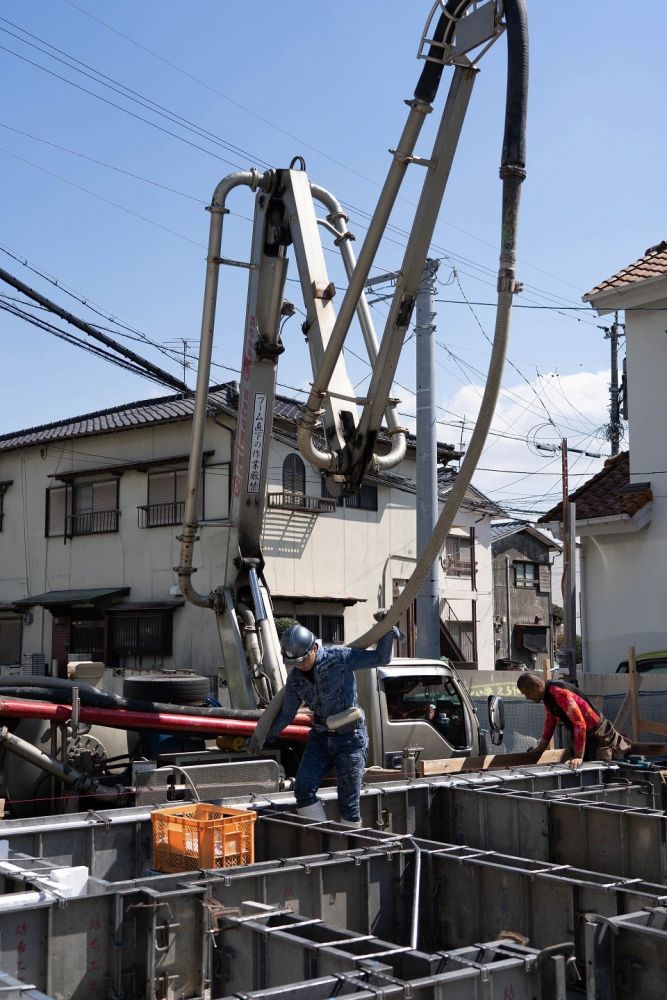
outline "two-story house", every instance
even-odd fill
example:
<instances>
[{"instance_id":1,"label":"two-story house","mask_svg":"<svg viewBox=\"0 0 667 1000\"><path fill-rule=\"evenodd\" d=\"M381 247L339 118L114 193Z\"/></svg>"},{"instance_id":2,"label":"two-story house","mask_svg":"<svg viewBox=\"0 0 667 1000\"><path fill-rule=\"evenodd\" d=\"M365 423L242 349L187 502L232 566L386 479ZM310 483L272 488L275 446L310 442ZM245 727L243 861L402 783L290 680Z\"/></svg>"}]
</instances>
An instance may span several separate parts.
<instances>
[{"instance_id":1,"label":"two-story house","mask_svg":"<svg viewBox=\"0 0 667 1000\"><path fill-rule=\"evenodd\" d=\"M70 657L87 655L119 670L186 667L215 679L222 660L215 615L182 601L173 569L179 560L178 528L183 516L193 400L179 395L138 402L0 436L0 663L40 663L62 674ZM297 616L326 642L348 642L368 628L377 607L388 605L410 575L416 559L414 438L405 459L395 471L367 480L355 495L338 501L327 496L319 472L305 464L295 448L298 407L294 400L278 397L271 447L268 500L262 542L275 616ZM499 510L472 488L442 556L443 642L451 644L441 651L492 669L490 518ZM238 397L235 382L211 391L200 495L200 538L194 550L195 588L204 594L224 582L232 461ZM457 455L450 446L439 446L438 461L444 465ZM407 622L408 639L403 652L414 646L414 622Z\"/></svg>"},{"instance_id":2,"label":"two-story house","mask_svg":"<svg viewBox=\"0 0 667 1000\"><path fill-rule=\"evenodd\" d=\"M491 530L492 544L494 611L494 644L497 668L502 669L511 664L521 664L530 669L541 669L552 666L554 643L554 627L552 609L552 555L561 548L543 532L524 522L513 521L494 525Z\"/></svg>"},{"instance_id":3,"label":"two-story house","mask_svg":"<svg viewBox=\"0 0 667 1000\"><path fill-rule=\"evenodd\" d=\"M584 670L598 673L613 672L617 664L627 658L628 646L635 646L637 653L667 648L667 620L664 597L667 587L667 455L665 374L667 367L667 241L648 249L643 256L594 287L584 298L601 316L625 310L626 377L624 391L628 422L629 450L608 459L602 470L569 497L576 505L576 533L580 541L579 553ZM539 519L557 531L562 521L560 505Z\"/></svg>"}]
</instances>

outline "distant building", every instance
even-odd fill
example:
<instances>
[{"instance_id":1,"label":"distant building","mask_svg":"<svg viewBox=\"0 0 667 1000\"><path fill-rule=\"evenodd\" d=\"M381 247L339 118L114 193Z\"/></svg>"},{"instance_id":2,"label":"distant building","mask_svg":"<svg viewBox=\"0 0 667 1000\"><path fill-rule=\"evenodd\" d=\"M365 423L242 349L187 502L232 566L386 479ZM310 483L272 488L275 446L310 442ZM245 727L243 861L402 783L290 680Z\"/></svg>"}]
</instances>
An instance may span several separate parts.
<instances>
[{"instance_id":1,"label":"distant building","mask_svg":"<svg viewBox=\"0 0 667 1000\"><path fill-rule=\"evenodd\" d=\"M625 310L626 371L621 390L628 427L629 450L607 459L604 468L568 497L576 506L576 531L580 544L579 556L584 670L597 673L613 672L633 645L638 654L667 648L667 620L664 596L667 591L667 400L664 375L667 370L667 240L648 249L642 257L600 283L583 297L602 316ZM538 519L556 533L561 530L562 507L558 505Z\"/></svg>"},{"instance_id":2,"label":"distant building","mask_svg":"<svg viewBox=\"0 0 667 1000\"><path fill-rule=\"evenodd\" d=\"M21 663L24 670L65 672L68 659L87 658L103 661L120 684L125 671L189 668L216 681L224 668L214 613L182 601L173 567L179 562L179 530L183 515L193 407L191 396L173 395L136 402L0 436L0 668ZM275 616L297 617L327 643L348 643L371 626L373 611L390 604L412 573L416 560L415 438L409 439L406 457L394 471L367 478L355 495L337 501L327 496L319 471L306 465L296 449L297 402L278 396L269 458L268 497L262 545ZM490 523L501 511L471 486L440 556L440 576L441 652L462 663L493 669ZM210 391L200 495L200 538L194 550L195 588L204 595L222 584L229 530L230 476L238 403L237 384L229 382ZM402 623L408 637L397 653L413 655L416 623L412 609ZM442 466L459 456L452 446L440 444L437 459ZM451 475L440 482L439 501L443 503L453 480Z\"/></svg>"},{"instance_id":3,"label":"distant building","mask_svg":"<svg viewBox=\"0 0 667 1000\"><path fill-rule=\"evenodd\" d=\"M524 522L514 521L503 524L494 524L491 529L491 540L493 571L494 642L495 664L497 669L521 668L540 669L553 665L555 634L552 606L551 556L560 546L543 532Z\"/></svg>"}]
</instances>

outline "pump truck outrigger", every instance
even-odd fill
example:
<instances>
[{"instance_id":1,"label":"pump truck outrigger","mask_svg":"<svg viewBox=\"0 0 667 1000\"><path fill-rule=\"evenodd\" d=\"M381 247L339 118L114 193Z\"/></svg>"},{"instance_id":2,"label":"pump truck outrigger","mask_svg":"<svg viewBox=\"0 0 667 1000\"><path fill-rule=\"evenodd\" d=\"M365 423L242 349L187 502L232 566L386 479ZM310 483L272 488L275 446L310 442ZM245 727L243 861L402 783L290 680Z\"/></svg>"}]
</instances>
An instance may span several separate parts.
<instances>
[{"instance_id":1,"label":"pump truck outrigger","mask_svg":"<svg viewBox=\"0 0 667 1000\"><path fill-rule=\"evenodd\" d=\"M508 65L505 125L501 162L502 200L498 298L493 349L479 416L462 465L429 540L406 587L381 621L352 644L363 648L379 640L411 605L431 565L435 562L474 472L487 435L500 388L513 295L520 289L514 274L520 186L525 176L527 38L524 0L438 0L429 13L417 56L425 62L396 148L357 262L345 213L332 194L310 181L298 156L287 169L239 171L219 182L212 199L203 316L186 498L177 576L186 599L217 614L231 708L187 708L135 702L59 679L22 677L20 687L0 681L2 716L21 720L15 732L0 730L0 748L13 756L10 768L0 761L2 793L13 801L33 801L46 779L106 804L128 802L133 794L135 757L130 747L127 779L111 770L105 746L86 725L138 731L252 734L260 747L279 711L286 680L260 544L266 500L267 472L278 359L283 350L280 334L289 246L293 249L307 315L305 327L314 376L298 429L298 448L305 459L325 475L328 492L336 497L354 491L366 475L395 467L405 455L406 436L390 391L480 60L502 33L508 34ZM193 547L198 537L197 496L201 469L219 270L222 264L248 268L248 292L229 523L222 583L209 594L199 594L192 585ZM359 695L369 730L369 763L394 768L416 744L427 759L474 754L486 750L472 702L454 670L442 662L398 659L359 676ZM381 341L377 340L363 290L408 166L424 170L424 182ZM221 256L222 229L229 195L240 186L255 192L255 211L250 262L231 261ZM357 400L342 363L342 348L355 313L364 336L372 373L365 400ZM414 154L419 134L434 101L445 65L453 67L453 79L429 157ZM334 307L335 289L328 277L318 226L330 234L341 253L348 283L337 314ZM493 743L499 742L503 714L497 705L489 712ZM304 741L309 731L301 717L282 736ZM376 446L383 419L391 445L386 455ZM51 754L41 750L51 730ZM323 206L327 218L318 220L315 205ZM63 742L58 761L57 732Z\"/></svg>"},{"instance_id":2,"label":"pump truck outrigger","mask_svg":"<svg viewBox=\"0 0 667 1000\"><path fill-rule=\"evenodd\" d=\"M494 345L480 415L460 472L410 582L383 620L352 644L364 647L381 638L412 602L429 566L437 556L472 477L495 408L507 344L512 297L519 289L514 272L520 186L525 176L525 135L527 68L526 16L523 0L479 4L452 0L433 5L422 37L418 56L425 62L396 150L357 261L344 209L331 193L311 181L299 156L286 168L232 173L217 185L209 209L211 216L195 408L179 566L175 567L183 595L197 606L212 609L219 618L226 678L232 708L265 708L254 742L260 746L279 710L286 679L266 581L261 547L278 357L284 352L279 326L290 305L284 301L288 246L293 248L307 318L304 326L314 378L299 421L297 444L303 458L322 472L331 496L354 492L366 475L395 467L406 454L406 429L401 426L391 388L480 59L505 30L508 38L508 77L505 128L500 172L503 188L498 300ZM197 507L220 265L248 268L249 277L224 583L207 595L196 592L191 581L194 542L198 539ZM396 660L359 682L371 738L370 764L394 763L408 741L422 743L426 756L440 757L482 751L474 707L454 671L440 662ZM378 343L363 289L406 171L411 164L425 170L425 178L382 337ZM256 192L250 262L239 262L221 257L223 223L229 196L239 186ZM448 728L423 721L390 725L391 696L399 690L434 703L433 717L443 720L456 705L464 720L457 739ZM365 400L357 400L345 370L341 352L355 313L362 331L372 373ZM415 156L416 141L434 100L445 65L455 70L430 157ZM348 284L337 314L334 305L335 289L328 276L318 226L330 234L341 253ZM375 448L383 419L392 445L386 455ZM489 721L496 740L499 728L495 711ZM316 204L326 209L326 219L317 218Z\"/></svg>"}]
</instances>

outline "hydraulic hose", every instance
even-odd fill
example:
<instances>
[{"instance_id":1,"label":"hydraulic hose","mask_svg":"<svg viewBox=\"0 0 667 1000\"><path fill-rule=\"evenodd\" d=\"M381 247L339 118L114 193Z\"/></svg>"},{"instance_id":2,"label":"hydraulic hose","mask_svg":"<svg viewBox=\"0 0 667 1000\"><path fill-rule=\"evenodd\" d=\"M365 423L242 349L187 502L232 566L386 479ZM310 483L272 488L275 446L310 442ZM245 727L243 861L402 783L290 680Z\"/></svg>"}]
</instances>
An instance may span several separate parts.
<instances>
[{"instance_id":1,"label":"hydraulic hose","mask_svg":"<svg viewBox=\"0 0 667 1000\"><path fill-rule=\"evenodd\" d=\"M95 777L76 770L69 765L56 760L26 741L9 732L8 728L3 726L0 730L0 747L8 750L61 781L75 792L92 796L113 805L117 803L124 793L124 788L118 785L113 787L103 784Z\"/></svg>"},{"instance_id":2,"label":"hydraulic hose","mask_svg":"<svg viewBox=\"0 0 667 1000\"><path fill-rule=\"evenodd\" d=\"M261 710L245 710L214 706L185 706L131 699L101 691L96 688L67 679L42 677L26 677L24 678L0 678L0 696L43 700L59 704L70 704L72 699L72 688L78 688L81 704L87 707L106 709L121 709L145 713L162 712L172 715L195 716L205 718L256 721L264 716ZM299 714L294 721L300 725L311 725L310 716Z\"/></svg>"},{"instance_id":3,"label":"hydraulic hose","mask_svg":"<svg viewBox=\"0 0 667 1000\"><path fill-rule=\"evenodd\" d=\"M524 0L506 0L504 5L508 43L508 63L505 123L500 173L503 184L502 200L501 247L498 276L498 298L493 346L485 388L479 414L464 460L437 521L433 533L404 589L381 622L353 641L352 646L364 648L378 641L412 604L440 551L471 481L486 441L500 390L509 334L512 298L516 288L515 267L517 234L521 184L525 177L525 142L527 103L528 57L527 20ZM453 17L460 17L470 3L451 1L440 18L434 38L447 41L454 33ZM437 88L442 72L442 65L426 62L416 91L427 100L431 89Z\"/></svg>"},{"instance_id":4,"label":"hydraulic hose","mask_svg":"<svg viewBox=\"0 0 667 1000\"><path fill-rule=\"evenodd\" d=\"M119 708L113 710L81 706L79 714L80 723L130 730L142 730L203 735L208 739L221 735L237 735L251 737L257 725L256 720L213 718L179 715L172 711L137 712ZM69 723L71 716L71 707L63 704L54 705L38 701L19 700L0 696L0 717L15 718L32 718L61 723ZM280 737L306 743L311 731L310 727L292 723L281 731Z\"/></svg>"}]
</instances>

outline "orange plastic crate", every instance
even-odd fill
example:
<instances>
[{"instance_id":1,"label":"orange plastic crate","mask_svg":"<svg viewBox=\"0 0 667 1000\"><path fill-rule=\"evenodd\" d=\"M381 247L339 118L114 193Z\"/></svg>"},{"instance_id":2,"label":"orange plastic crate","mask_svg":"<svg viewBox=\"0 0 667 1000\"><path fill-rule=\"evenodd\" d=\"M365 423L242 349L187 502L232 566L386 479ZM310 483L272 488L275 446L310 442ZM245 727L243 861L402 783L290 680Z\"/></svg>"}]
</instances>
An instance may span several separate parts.
<instances>
[{"instance_id":1,"label":"orange plastic crate","mask_svg":"<svg viewBox=\"0 0 667 1000\"><path fill-rule=\"evenodd\" d=\"M220 807L206 803L192 803L183 806L154 810L151 815L153 834L153 868L158 871L169 873L202 869L226 868L254 863L254 824L258 815L253 811Z\"/></svg>"}]
</instances>

